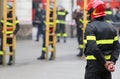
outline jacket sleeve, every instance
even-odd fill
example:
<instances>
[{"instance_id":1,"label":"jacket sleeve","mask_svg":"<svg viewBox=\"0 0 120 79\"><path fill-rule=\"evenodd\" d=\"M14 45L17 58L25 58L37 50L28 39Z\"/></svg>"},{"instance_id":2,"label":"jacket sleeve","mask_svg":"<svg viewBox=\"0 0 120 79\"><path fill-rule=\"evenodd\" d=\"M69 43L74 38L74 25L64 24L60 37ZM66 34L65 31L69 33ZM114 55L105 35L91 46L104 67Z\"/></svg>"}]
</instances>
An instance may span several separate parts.
<instances>
[{"instance_id":1,"label":"jacket sleeve","mask_svg":"<svg viewBox=\"0 0 120 79\"><path fill-rule=\"evenodd\" d=\"M117 60L118 60L120 52L120 44L119 43L117 34L115 35L116 37L115 36L113 45L114 47L113 46L114 49L112 53L111 60L111 62L112 60L115 64ZM117 33L116 31L115 33Z\"/></svg>"},{"instance_id":2,"label":"jacket sleeve","mask_svg":"<svg viewBox=\"0 0 120 79\"><path fill-rule=\"evenodd\" d=\"M95 28L89 24L88 25L86 28L85 33L85 38L87 42L86 47L87 45L87 51L85 52L89 52L90 50L90 52L96 59L97 60L103 65L104 65L106 61L104 57L98 47L96 43L96 35L95 37L96 32Z\"/></svg>"},{"instance_id":3,"label":"jacket sleeve","mask_svg":"<svg viewBox=\"0 0 120 79\"><path fill-rule=\"evenodd\" d=\"M17 18L16 19L16 27L13 33L14 34L16 35L20 28L19 22Z\"/></svg>"}]
</instances>

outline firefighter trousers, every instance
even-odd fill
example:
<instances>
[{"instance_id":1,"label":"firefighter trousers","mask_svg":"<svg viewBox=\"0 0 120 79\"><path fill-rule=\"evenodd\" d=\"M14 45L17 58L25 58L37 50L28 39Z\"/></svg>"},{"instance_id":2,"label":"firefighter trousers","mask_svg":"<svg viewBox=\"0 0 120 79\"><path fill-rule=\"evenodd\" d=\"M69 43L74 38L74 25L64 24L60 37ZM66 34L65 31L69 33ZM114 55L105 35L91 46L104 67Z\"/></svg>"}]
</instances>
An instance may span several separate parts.
<instances>
[{"instance_id":1,"label":"firefighter trousers","mask_svg":"<svg viewBox=\"0 0 120 79\"><path fill-rule=\"evenodd\" d=\"M100 65L102 64L95 60L88 60L87 63L85 70L85 79L111 79L111 72L107 71L104 66Z\"/></svg>"}]
</instances>

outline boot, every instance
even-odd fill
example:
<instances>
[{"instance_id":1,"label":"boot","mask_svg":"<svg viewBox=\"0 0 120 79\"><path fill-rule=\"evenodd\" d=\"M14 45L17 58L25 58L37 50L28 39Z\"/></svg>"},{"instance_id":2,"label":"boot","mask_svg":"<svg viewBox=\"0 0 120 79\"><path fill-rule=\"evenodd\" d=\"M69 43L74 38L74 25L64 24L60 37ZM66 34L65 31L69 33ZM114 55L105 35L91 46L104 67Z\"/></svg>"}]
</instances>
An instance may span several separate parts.
<instances>
[{"instance_id":1,"label":"boot","mask_svg":"<svg viewBox=\"0 0 120 79\"><path fill-rule=\"evenodd\" d=\"M1 54L0 56L0 65L2 65L2 60L3 56Z\"/></svg>"},{"instance_id":2,"label":"boot","mask_svg":"<svg viewBox=\"0 0 120 79\"><path fill-rule=\"evenodd\" d=\"M60 37L57 37L57 41L59 44L60 41Z\"/></svg>"},{"instance_id":3,"label":"boot","mask_svg":"<svg viewBox=\"0 0 120 79\"><path fill-rule=\"evenodd\" d=\"M64 37L64 43L66 43L66 37Z\"/></svg>"},{"instance_id":4,"label":"boot","mask_svg":"<svg viewBox=\"0 0 120 79\"><path fill-rule=\"evenodd\" d=\"M13 63L13 59L11 55L9 59L8 65L12 65Z\"/></svg>"},{"instance_id":5,"label":"boot","mask_svg":"<svg viewBox=\"0 0 120 79\"><path fill-rule=\"evenodd\" d=\"M83 49L80 49L80 52L76 55L79 57L81 57L83 54Z\"/></svg>"},{"instance_id":6,"label":"boot","mask_svg":"<svg viewBox=\"0 0 120 79\"><path fill-rule=\"evenodd\" d=\"M53 60L53 52L52 52L50 57L49 60Z\"/></svg>"},{"instance_id":7,"label":"boot","mask_svg":"<svg viewBox=\"0 0 120 79\"><path fill-rule=\"evenodd\" d=\"M45 52L42 52L41 56L36 59L40 60L45 59Z\"/></svg>"}]
</instances>

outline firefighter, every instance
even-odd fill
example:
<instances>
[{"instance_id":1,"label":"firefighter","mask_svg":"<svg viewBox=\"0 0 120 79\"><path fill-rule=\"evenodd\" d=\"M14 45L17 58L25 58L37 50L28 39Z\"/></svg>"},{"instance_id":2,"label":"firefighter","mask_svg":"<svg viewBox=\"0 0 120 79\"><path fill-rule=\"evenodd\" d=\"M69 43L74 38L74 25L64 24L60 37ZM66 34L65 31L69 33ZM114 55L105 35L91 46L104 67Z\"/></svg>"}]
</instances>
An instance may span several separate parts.
<instances>
[{"instance_id":1,"label":"firefighter","mask_svg":"<svg viewBox=\"0 0 120 79\"><path fill-rule=\"evenodd\" d=\"M20 24L19 26L19 22L16 17L16 27L14 31L12 33L12 29L8 29L12 26L12 20L7 20L7 36L11 37L9 38L7 38L7 42L8 44L12 44L12 41L14 37L17 33L19 30ZM2 32L1 40L0 53L0 64L2 64L2 63L3 55L2 57L3 53L3 49L2 51L3 47L2 45L3 41L3 34ZM12 18L12 11L7 10L7 18ZM9 58L9 60L8 65L12 65L13 63L13 61L11 60L13 60L11 55ZM13 52L13 50L12 46L9 46L10 53L11 52ZM7 5L8 10L9 9L11 9L13 8L9 5ZM1 25L3 26L4 20L3 18L1 21ZM3 28L3 27L2 26L2 28Z\"/></svg>"},{"instance_id":2,"label":"firefighter","mask_svg":"<svg viewBox=\"0 0 120 79\"><path fill-rule=\"evenodd\" d=\"M80 52L76 55L78 56L82 56L83 54L83 14L80 10L80 6L77 6L77 7L73 13L73 17L72 15L73 19L75 19L76 24L77 28L77 38L79 46Z\"/></svg>"},{"instance_id":3,"label":"firefighter","mask_svg":"<svg viewBox=\"0 0 120 79\"><path fill-rule=\"evenodd\" d=\"M95 0L91 1L88 5L86 11L87 9L88 13L92 20L92 22L87 25L85 32L85 50L84 52L86 57L87 63L85 71L85 79L111 79L111 71L112 73L115 69L115 66L116 62L118 59L120 51L120 45L118 41L118 37L116 33L116 31L113 25L105 21L104 20L105 14L106 16L105 11L105 6L103 1L101 0Z\"/></svg>"},{"instance_id":4,"label":"firefighter","mask_svg":"<svg viewBox=\"0 0 120 79\"><path fill-rule=\"evenodd\" d=\"M108 22L112 22L112 17L113 13L109 3L107 3L106 6L105 14L106 12L105 20Z\"/></svg>"},{"instance_id":5,"label":"firefighter","mask_svg":"<svg viewBox=\"0 0 120 79\"><path fill-rule=\"evenodd\" d=\"M40 60L45 59L45 54L47 50L45 46L46 42L45 43L46 37L45 39L46 35L46 30L44 30L43 36L43 40L42 51L41 56L36 59ZM52 26L53 26L53 19L50 19L50 21L49 26L50 24L49 29L50 34L55 34L55 33ZM53 60L53 51L51 51L51 54L49 60ZM51 36L49 36L49 41L53 41L53 35ZM53 18L53 11L51 11L50 14L50 18ZM54 50L53 45L54 44L50 44L52 49L53 50ZM50 9L54 8L53 7L52 3L50 6Z\"/></svg>"},{"instance_id":6,"label":"firefighter","mask_svg":"<svg viewBox=\"0 0 120 79\"><path fill-rule=\"evenodd\" d=\"M64 40L64 44L66 42L67 32L66 34L65 23L66 16L68 13L63 6L59 6L58 8L59 10L57 12L57 42L60 42L60 37L63 36Z\"/></svg>"}]
</instances>

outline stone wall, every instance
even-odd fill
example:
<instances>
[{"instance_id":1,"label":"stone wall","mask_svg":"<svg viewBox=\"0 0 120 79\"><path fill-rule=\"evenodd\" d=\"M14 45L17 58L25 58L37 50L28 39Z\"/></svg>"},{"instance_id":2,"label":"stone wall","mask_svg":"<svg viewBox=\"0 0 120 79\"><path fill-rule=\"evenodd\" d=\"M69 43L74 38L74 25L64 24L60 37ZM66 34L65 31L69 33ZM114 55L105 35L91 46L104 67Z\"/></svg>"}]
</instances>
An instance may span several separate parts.
<instances>
[{"instance_id":1,"label":"stone wall","mask_svg":"<svg viewBox=\"0 0 120 79\"><path fill-rule=\"evenodd\" d=\"M30 25L20 25L20 29L18 33L17 34L17 40L32 40L32 27L34 26Z\"/></svg>"}]
</instances>

